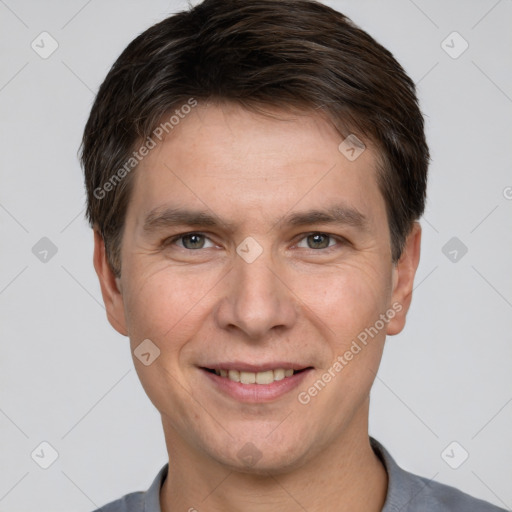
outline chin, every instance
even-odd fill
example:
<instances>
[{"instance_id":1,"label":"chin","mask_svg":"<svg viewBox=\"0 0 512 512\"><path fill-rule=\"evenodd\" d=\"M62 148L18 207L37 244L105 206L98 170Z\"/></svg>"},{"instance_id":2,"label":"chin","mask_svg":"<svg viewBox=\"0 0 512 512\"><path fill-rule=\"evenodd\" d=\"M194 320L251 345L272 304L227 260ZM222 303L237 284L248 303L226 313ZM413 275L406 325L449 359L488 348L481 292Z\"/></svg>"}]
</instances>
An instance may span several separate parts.
<instances>
[{"instance_id":1,"label":"chin","mask_svg":"<svg viewBox=\"0 0 512 512\"><path fill-rule=\"evenodd\" d=\"M228 446L221 451L213 450L212 456L218 462L232 471L254 475L283 474L301 467L312 457L312 451L307 448L302 440L288 438L287 443L280 439L273 443L261 437L254 436L252 439L246 434L243 441L235 442L231 438Z\"/></svg>"}]
</instances>

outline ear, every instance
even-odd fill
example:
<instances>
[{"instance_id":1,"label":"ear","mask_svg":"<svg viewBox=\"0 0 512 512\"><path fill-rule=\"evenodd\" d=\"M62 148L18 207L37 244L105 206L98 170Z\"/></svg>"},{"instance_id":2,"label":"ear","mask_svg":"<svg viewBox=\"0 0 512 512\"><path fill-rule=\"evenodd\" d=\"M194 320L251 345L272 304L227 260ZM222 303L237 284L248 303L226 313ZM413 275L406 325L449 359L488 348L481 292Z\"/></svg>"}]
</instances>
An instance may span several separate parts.
<instances>
[{"instance_id":1,"label":"ear","mask_svg":"<svg viewBox=\"0 0 512 512\"><path fill-rule=\"evenodd\" d=\"M420 258L421 238L421 225L417 222L415 222L408 237L401 257L393 269L393 288L391 302L393 310L397 312L387 325L387 335L395 335L401 332L405 325L407 313L411 304L414 279Z\"/></svg>"},{"instance_id":2,"label":"ear","mask_svg":"<svg viewBox=\"0 0 512 512\"><path fill-rule=\"evenodd\" d=\"M107 258L104 241L99 231L95 228L94 231L94 255L93 257L94 267L99 279L103 299L107 314L107 318L116 331L125 336L128 335L125 318L123 298L120 289L120 279L115 277Z\"/></svg>"}]
</instances>

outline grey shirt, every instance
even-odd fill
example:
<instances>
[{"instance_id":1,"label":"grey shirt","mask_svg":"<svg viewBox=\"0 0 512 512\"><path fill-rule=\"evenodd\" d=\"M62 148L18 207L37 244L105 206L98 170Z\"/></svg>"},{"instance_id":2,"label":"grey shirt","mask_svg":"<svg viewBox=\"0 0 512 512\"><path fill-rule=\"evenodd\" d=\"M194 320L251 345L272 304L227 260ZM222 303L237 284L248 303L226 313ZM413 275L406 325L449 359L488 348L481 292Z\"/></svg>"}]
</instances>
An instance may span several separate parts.
<instances>
[{"instance_id":1,"label":"grey shirt","mask_svg":"<svg viewBox=\"0 0 512 512\"><path fill-rule=\"evenodd\" d=\"M386 499L382 512L497 512L505 510L473 497L454 488L413 474L401 469L383 446L377 441L370 437L371 446L384 465L388 475L388 487ZM160 489L166 477L168 469L167 463L159 472L147 491L131 493L98 509L93 512L161 512L159 496Z\"/></svg>"}]
</instances>

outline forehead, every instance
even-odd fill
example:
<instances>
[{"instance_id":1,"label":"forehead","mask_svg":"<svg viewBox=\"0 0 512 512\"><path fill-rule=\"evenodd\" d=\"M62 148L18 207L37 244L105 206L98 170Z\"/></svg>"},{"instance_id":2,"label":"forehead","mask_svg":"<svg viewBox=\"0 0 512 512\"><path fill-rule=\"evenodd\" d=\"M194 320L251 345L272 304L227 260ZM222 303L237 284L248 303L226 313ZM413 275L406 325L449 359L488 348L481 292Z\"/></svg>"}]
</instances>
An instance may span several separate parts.
<instances>
[{"instance_id":1,"label":"forehead","mask_svg":"<svg viewBox=\"0 0 512 512\"><path fill-rule=\"evenodd\" d=\"M288 211L330 203L337 204L341 200L348 206L354 206L372 221L385 214L384 202L377 185L376 176L376 152L370 144L352 161L339 147L345 138L323 116L309 112L291 114L276 110L267 115L255 113L233 104L200 104L180 120L139 165L135 173L129 212L135 210L138 217L160 208L191 205L219 213L234 214L242 221L244 212L257 211L260 217L271 221L274 215L282 215Z\"/></svg>"}]
</instances>

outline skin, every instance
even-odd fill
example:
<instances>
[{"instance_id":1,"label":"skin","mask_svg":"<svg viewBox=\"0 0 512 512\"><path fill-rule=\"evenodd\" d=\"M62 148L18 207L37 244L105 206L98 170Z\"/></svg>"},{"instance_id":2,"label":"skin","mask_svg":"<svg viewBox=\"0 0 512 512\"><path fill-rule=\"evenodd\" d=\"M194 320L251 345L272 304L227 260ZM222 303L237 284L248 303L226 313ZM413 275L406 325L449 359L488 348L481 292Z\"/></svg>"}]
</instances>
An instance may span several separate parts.
<instances>
[{"instance_id":1,"label":"skin","mask_svg":"<svg viewBox=\"0 0 512 512\"><path fill-rule=\"evenodd\" d=\"M369 393L381 359L386 336L402 331L411 299L414 277L419 262L421 229L415 222L399 264L393 265L385 203L376 183L376 154L371 145L352 163L337 149L343 137L319 114L280 114L279 120L253 113L232 104L199 104L141 163L136 172L121 247L122 272L116 279L108 264L102 239L96 230L94 260L109 320L116 330L130 338L132 352L146 338L160 348L160 356L147 367L134 357L134 364L146 393L161 414L170 463L169 472L160 494L162 510L235 511L381 511L387 491L387 472L370 447L368 435ZM218 391L199 367L214 362L235 360L249 362L294 361L313 368L298 388L268 403L242 403ZM307 405L299 402L296 395L312 386L350 346L357 335L372 325L396 303L402 308ZM233 227L165 226L149 233L142 228L149 211L167 206L204 209ZM343 202L367 216L366 231L349 225L319 223L292 227L278 220L289 213L325 207ZM248 235L256 239L264 252L249 264L235 250ZM251 466L236 455L247 442L261 457ZM162 241L190 232L204 234L206 238L178 239L162 246ZM316 241L307 236L317 233L331 235Z\"/></svg>"}]
</instances>

